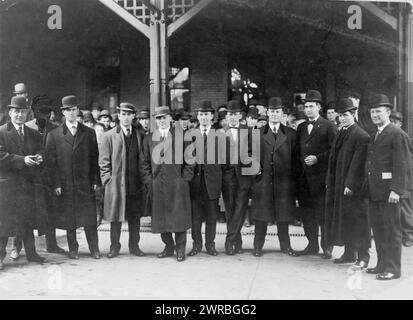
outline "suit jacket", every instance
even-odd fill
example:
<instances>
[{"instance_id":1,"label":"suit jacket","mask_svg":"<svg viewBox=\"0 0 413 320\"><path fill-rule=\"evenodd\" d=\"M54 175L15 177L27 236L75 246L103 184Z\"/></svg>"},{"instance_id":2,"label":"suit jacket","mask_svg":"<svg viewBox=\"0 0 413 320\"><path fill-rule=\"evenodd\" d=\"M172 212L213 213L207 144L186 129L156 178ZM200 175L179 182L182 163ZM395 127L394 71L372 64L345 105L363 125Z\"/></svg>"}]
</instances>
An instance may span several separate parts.
<instances>
[{"instance_id":1,"label":"suit jacket","mask_svg":"<svg viewBox=\"0 0 413 320\"><path fill-rule=\"evenodd\" d=\"M78 122L77 134L73 137L66 124L64 124L53 130L47 135L46 144L46 163L48 167L50 175L50 183L53 189L60 187L62 188L62 195L58 197L54 196L54 223L57 228L69 230L79 227L90 226L96 226L96 212L93 185L100 185L98 159L98 148L94 130Z\"/></svg>"},{"instance_id":2,"label":"suit jacket","mask_svg":"<svg viewBox=\"0 0 413 320\"><path fill-rule=\"evenodd\" d=\"M111 222L118 221L125 221L126 195L126 178L129 179L129 183L134 195L138 198L137 202L141 206L135 210L138 216L143 215L144 203L144 189L139 168L139 158L142 148L143 133L136 128L131 129L135 135L136 139L131 141L136 141L138 154L136 158L127 157L127 149L124 134L120 125L119 125L104 133L102 137L102 142L99 148L99 156L100 176L105 189L104 206L104 219ZM128 177L126 175L127 158L129 159L129 168Z\"/></svg>"},{"instance_id":3,"label":"suit jacket","mask_svg":"<svg viewBox=\"0 0 413 320\"><path fill-rule=\"evenodd\" d=\"M188 134L192 135L192 142L197 145L194 155L197 156L197 152L199 148L198 158L203 159L203 163L196 162L194 169L194 177L190 184L191 188L191 198L195 199L200 196L200 193L202 189L201 184L204 183L201 179L202 170L207 191L207 195L210 200L218 199L220 196L222 188L222 176L223 164L221 164L219 160L220 152L223 152L223 145L220 144L220 139L218 136L219 133L212 128L208 136L209 141L205 145L202 141L203 137L199 128L188 131ZM213 147L214 156L214 163L208 163L208 155L211 151L208 152L208 146ZM225 139L223 131L222 134L221 140ZM215 139L211 140L212 135L215 135ZM202 142L197 144L197 139Z\"/></svg>"},{"instance_id":4,"label":"suit jacket","mask_svg":"<svg viewBox=\"0 0 413 320\"><path fill-rule=\"evenodd\" d=\"M46 199L48 190L42 178L46 173L44 164L33 167L26 167L24 160L25 156L45 153L44 152L41 135L36 131L24 125L24 141L20 140L19 134L11 122L0 127L0 236L16 236L21 230L22 225L26 225L39 230L40 235L46 231L47 221L47 210Z\"/></svg>"},{"instance_id":5,"label":"suit jacket","mask_svg":"<svg viewBox=\"0 0 413 320\"><path fill-rule=\"evenodd\" d=\"M371 201L387 201L392 190L405 199L408 195L407 190L410 155L409 150L410 140L407 134L402 130L396 126L390 123L383 130L377 137L375 142L375 133L371 138L368 148L366 164L366 178Z\"/></svg>"},{"instance_id":6,"label":"suit jacket","mask_svg":"<svg viewBox=\"0 0 413 320\"><path fill-rule=\"evenodd\" d=\"M304 122L299 125L297 129L297 134L296 145L298 157L300 161L298 179L301 188L308 183L308 186L313 193L325 193L325 182L328 166L328 160L332 143L337 132L337 129L335 125L329 121L319 116L319 117L313 126L310 136L307 131L308 123ZM315 155L317 158L317 163L312 166L307 166L303 160L309 155Z\"/></svg>"}]
</instances>

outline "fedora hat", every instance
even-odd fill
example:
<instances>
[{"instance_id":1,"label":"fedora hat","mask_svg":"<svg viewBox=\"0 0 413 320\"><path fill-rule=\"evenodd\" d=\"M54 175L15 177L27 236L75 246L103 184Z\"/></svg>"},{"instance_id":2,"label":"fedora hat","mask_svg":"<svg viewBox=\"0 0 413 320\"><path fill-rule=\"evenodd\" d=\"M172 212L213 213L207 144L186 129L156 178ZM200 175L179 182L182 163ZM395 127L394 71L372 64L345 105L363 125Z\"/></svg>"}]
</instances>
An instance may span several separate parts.
<instances>
[{"instance_id":1,"label":"fedora hat","mask_svg":"<svg viewBox=\"0 0 413 320\"><path fill-rule=\"evenodd\" d=\"M17 94L22 94L27 93L27 89L25 84L23 83L18 83L16 84L15 84L14 88L14 92L12 93Z\"/></svg>"},{"instance_id":2,"label":"fedora hat","mask_svg":"<svg viewBox=\"0 0 413 320\"><path fill-rule=\"evenodd\" d=\"M227 104L227 112L241 112L242 110L239 100L229 100Z\"/></svg>"},{"instance_id":3,"label":"fedora hat","mask_svg":"<svg viewBox=\"0 0 413 320\"><path fill-rule=\"evenodd\" d=\"M94 122L94 120L92 114L90 112L86 112L85 114L84 112L83 121L86 122Z\"/></svg>"},{"instance_id":4,"label":"fedora hat","mask_svg":"<svg viewBox=\"0 0 413 320\"><path fill-rule=\"evenodd\" d=\"M117 107L115 108L119 111L125 111L133 113L136 113L136 109L134 105L132 103L124 102L123 103L119 103L121 104Z\"/></svg>"},{"instance_id":5,"label":"fedora hat","mask_svg":"<svg viewBox=\"0 0 413 320\"><path fill-rule=\"evenodd\" d=\"M268 109L280 109L284 108L283 105L282 99L279 97L271 97L268 102Z\"/></svg>"},{"instance_id":6,"label":"fedora hat","mask_svg":"<svg viewBox=\"0 0 413 320\"><path fill-rule=\"evenodd\" d=\"M195 111L200 112L214 112L214 110L212 106L212 102L209 100L201 100L199 104L198 108L195 109Z\"/></svg>"},{"instance_id":7,"label":"fedora hat","mask_svg":"<svg viewBox=\"0 0 413 320\"><path fill-rule=\"evenodd\" d=\"M153 116L156 118L172 114L168 106L160 106L155 108L155 112Z\"/></svg>"},{"instance_id":8,"label":"fedora hat","mask_svg":"<svg viewBox=\"0 0 413 320\"><path fill-rule=\"evenodd\" d=\"M334 109L338 113L344 113L347 111L356 110L357 108L358 107L354 106L353 101L349 98L344 98L340 99Z\"/></svg>"},{"instance_id":9,"label":"fedora hat","mask_svg":"<svg viewBox=\"0 0 413 320\"><path fill-rule=\"evenodd\" d=\"M138 113L137 118L140 119L146 119L150 118L150 113L148 109L146 108L141 109Z\"/></svg>"},{"instance_id":10,"label":"fedora hat","mask_svg":"<svg viewBox=\"0 0 413 320\"><path fill-rule=\"evenodd\" d=\"M112 117L109 112L109 111L105 109L106 110L102 110L98 118L99 121L102 117L106 117L110 118L111 122L112 121Z\"/></svg>"},{"instance_id":11,"label":"fedora hat","mask_svg":"<svg viewBox=\"0 0 413 320\"><path fill-rule=\"evenodd\" d=\"M11 102L8 106L8 108L23 109L28 109L26 98L22 96L14 96L11 98Z\"/></svg>"},{"instance_id":12,"label":"fedora hat","mask_svg":"<svg viewBox=\"0 0 413 320\"><path fill-rule=\"evenodd\" d=\"M322 96L320 92L316 90L309 90L306 94L305 98L303 100L306 102L317 102L321 103L322 101Z\"/></svg>"},{"instance_id":13,"label":"fedora hat","mask_svg":"<svg viewBox=\"0 0 413 320\"><path fill-rule=\"evenodd\" d=\"M62 98L62 103L61 110L66 109L74 107L78 107L78 104L76 96L72 95L69 95Z\"/></svg>"},{"instance_id":14,"label":"fedora hat","mask_svg":"<svg viewBox=\"0 0 413 320\"><path fill-rule=\"evenodd\" d=\"M370 110L372 108L376 108L384 106L388 107L391 109L393 109L393 105L389 102L389 100L387 96L383 94L377 94L375 95L374 95L369 106Z\"/></svg>"}]
</instances>

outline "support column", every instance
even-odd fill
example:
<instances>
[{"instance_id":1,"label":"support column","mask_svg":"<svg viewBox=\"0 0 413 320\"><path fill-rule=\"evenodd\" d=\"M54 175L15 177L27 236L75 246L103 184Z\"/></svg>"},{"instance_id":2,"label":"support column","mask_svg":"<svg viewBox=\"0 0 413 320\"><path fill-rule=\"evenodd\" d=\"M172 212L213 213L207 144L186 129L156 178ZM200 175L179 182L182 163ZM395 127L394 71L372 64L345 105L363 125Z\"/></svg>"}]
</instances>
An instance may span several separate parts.
<instances>
[{"instance_id":1,"label":"support column","mask_svg":"<svg viewBox=\"0 0 413 320\"><path fill-rule=\"evenodd\" d=\"M169 55L168 42L166 16L166 11L165 0L159 0L159 7L161 11L161 18L159 22L159 28L160 50L160 99L162 105L169 105L169 100L170 102L169 95L168 85L169 73Z\"/></svg>"},{"instance_id":2,"label":"support column","mask_svg":"<svg viewBox=\"0 0 413 320\"><path fill-rule=\"evenodd\" d=\"M400 3L398 6L397 28L398 36L398 60L397 64L398 68L397 75L398 73L398 80L397 101L396 110L406 115L406 90L405 86L406 82L406 49L405 30L406 26L405 19L405 12L406 8L404 3Z\"/></svg>"},{"instance_id":3,"label":"support column","mask_svg":"<svg viewBox=\"0 0 413 320\"><path fill-rule=\"evenodd\" d=\"M159 106L161 101L160 96L160 58L160 53L159 55L160 48L159 29L159 25L157 20L154 14L151 14L150 29L149 35L150 45L150 101L151 123L151 131L155 126L155 120L152 116L155 111L155 107Z\"/></svg>"},{"instance_id":4,"label":"support column","mask_svg":"<svg viewBox=\"0 0 413 320\"><path fill-rule=\"evenodd\" d=\"M407 43L406 50L407 66L406 85L407 97L406 106L404 116L405 118L404 123L405 129L408 133L410 137L413 137L413 17L412 8L409 4L409 12L407 18L407 22L406 35Z\"/></svg>"}]
</instances>

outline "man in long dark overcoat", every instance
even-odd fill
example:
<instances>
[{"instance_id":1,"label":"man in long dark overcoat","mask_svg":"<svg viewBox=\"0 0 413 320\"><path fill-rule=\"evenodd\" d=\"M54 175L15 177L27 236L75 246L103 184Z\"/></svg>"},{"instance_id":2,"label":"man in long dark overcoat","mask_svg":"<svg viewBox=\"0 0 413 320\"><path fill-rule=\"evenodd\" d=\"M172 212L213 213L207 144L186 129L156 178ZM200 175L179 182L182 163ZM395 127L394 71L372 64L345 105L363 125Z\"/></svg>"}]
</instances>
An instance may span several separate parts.
<instances>
[{"instance_id":1,"label":"man in long dark overcoat","mask_svg":"<svg viewBox=\"0 0 413 320\"><path fill-rule=\"evenodd\" d=\"M17 237L22 239L26 253L26 258L30 261L41 262L45 259L36 254L33 229L38 229L39 236L45 233L47 224L46 205L46 195L44 185L42 185L42 177L45 173L43 165L43 147L41 134L24 125L28 110L26 99L20 96L12 97L8 110L11 121L0 127L0 269L4 268L3 262L6 252L8 237Z\"/></svg>"},{"instance_id":2,"label":"man in long dark overcoat","mask_svg":"<svg viewBox=\"0 0 413 320\"><path fill-rule=\"evenodd\" d=\"M309 242L307 246L300 254L305 255L311 255L318 254L319 250L318 234L321 227L321 246L323 250L323 257L329 260L332 256L331 247L328 247L325 241L324 218L325 196L325 182L328 166L328 160L331 147L333 141L337 130L336 126L329 121L321 117L319 113L321 109L322 97L319 91L313 90L309 90L306 95L304 111L309 120L299 125L297 129L297 146L300 162L299 167L300 171L297 177L297 193L300 206L305 234Z\"/></svg>"},{"instance_id":3,"label":"man in long dark overcoat","mask_svg":"<svg viewBox=\"0 0 413 320\"><path fill-rule=\"evenodd\" d=\"M329 160L328 171L326 181L326 206L325 210L326 240L329 246L345 246L345 250L342 256L334 261L334 263L355 263L355 266L362 269L366 268L369 262L369 250L371 241L370 228L367 206L367 200L362 191L365 173L365 165L368 143L371 137L355 123L355 116L356 108L351 99L343 98L338 103L336 110L339 116L341 128L333 142Z\"/></svg>"},{"instance_id":4,"label":"man in long dark overcoat","mask_svg":"<svg viewBox=\"0 0 413 320\"><path fill-rule=\"evenodd\" d=\"M403 130L390 123L389 118L393 107L386 95L378 94L372 100L370 107L370 113L372 121L377 127L377 131L371 138L368 147L366 165L366 176L369 200L369 211L378 259L376 267L367 269L368 274L376 274L377 280L389 280L401 277L401 258L402 238L401 215L400 200L408 198L408 189L407 185L409 178L408 174L409 168L409 137Z\"/></svg>"},{"instance_id":5,"label":"man in long dark overcoat","mask_svg":"<svg viewBox=\"0 0 413 320\"><path fill-rule=\"evenodd\" d=\"M150 134L145 136L143 142L143 153L140 159L140 167L143 180L147 191L151 194L152 206L152 216L151 225L153 233L160 233L162 241L165 243L165 249L157 256L160 258L168 257L173 255L175 249L177 256L177 262L185 261L186 233L191 226L191 204L189 183L193 177L194 165L189 165L185 160L183 155L185 150L184 137L184 132L178 128L171 128L172 117L168 106L161 106L156 109L155 114L157 129ZM175 243L173 238L172 233L175 233Z\"/></svg>"},{"instance_id":6,"label":"man in long dark overcoat","mask_svg":"<svg viewBox=\"0 0 413 320\"><path fill-rule=\"evenodd\" d=\"M78 104L75 96L67 96L62 99L62 112L66 119L66 122L48 134L46 142L46 162L49 170L52 188L55 195L54 201L55 205L53 218L55 227L67 231L67 238L69 249L69 258L78 260L78 243L76 239L76 228L84 227L85 232L91 254L96 260L101 257L98 246L97 222L94 195L94 191L100 183L98 160L98 148L94 130L76 121L78 110Z\"/></svg>"},{"instance_id":7,"label":"man in long dark overcoat","mask_svg":"<svg viewBox=\"0 0 413 320\"><path fill-rule=\"evenodd\" d=\"M295 144L296 132L292 129L281 124L283 113L282 99L278 97L274 97L269 99L267 112L269 119L269 124L261 129L260 142L261 145L260 152L261 173L255 178L252 190L252 199L251 216L255 224L255 231L253 255L258 257L263 255L262 250L264 244L267 231L267 226L270 221L272 223L277 222L278 236L282 252L292 256L298 255L291 247L289 233L289 223L294 220L295 188L295 182L294 178L297 161Z\"/></svg>"},{"instance_id":8,"label":"man in long dark overcoat","mask_svg":"<svg viewBox=\"0 0 413 320\"><path fill-rule=\"evenodd\" d=\"M129 251L132 255L141 256L145 254L139 249L140 233L140 219L143 213L144 207L144 189L139 169L139 159L142 147L142 140L145 133L131 124L137 111L133 104L124 102L120 104L118 108L120 122L118 126L110 130L103 135L102 142L99 149L99 160L101 179L105 188L104 207L104 213L103 218L111 223L111 245L108 257L111 258L118 256L121 246L120 242L121 230L121 225L123 221L128 221L129 235Z\"/></svg>"}]
</instances>

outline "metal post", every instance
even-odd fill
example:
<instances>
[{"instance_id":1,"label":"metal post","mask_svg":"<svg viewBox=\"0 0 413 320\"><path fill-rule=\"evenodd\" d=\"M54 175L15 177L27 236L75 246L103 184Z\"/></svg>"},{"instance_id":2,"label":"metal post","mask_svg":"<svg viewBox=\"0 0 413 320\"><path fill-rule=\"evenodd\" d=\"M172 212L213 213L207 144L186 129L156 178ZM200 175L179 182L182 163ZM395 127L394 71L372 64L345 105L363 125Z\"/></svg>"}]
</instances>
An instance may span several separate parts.
<instances>
[{"instance_id":1,"label":"metal post","mask_svg":"<svg viewBox=\"0 0 413 320\"><path fill-rule=\"evenodd\" d=\"M166 11L165 0L159 0L159 7L161 11L161 15L159 23L159 29L160 51L160 97L162 105L169 105L168 89L169 67L169 55L167 29L167 18Z\"/></svg>"},{"instance_id":2,"label":"metal post","mask_svg":"<svg viewBox=\"0 0 413 320\"><path fill-rule=\"evenodd\" d=\"M397 63L398 69L397 73L398 75L398 79L397 106L397 110L404 113L406 101L405 96L406 92L405 87L405 81L406 77L405 73L406 69L405 58L405 40L404 35L405 33L404 4L398 4L397 21L398 43L398 59Z\"/></svg>"},{"instance_id":3,"label":"metal post","mask_svg":"<svg viewBox=\"0 0 413 320\"><path fill-rule=\"evenodd\" d=\"M155 121L152 116L155 111L155 107L158 107L160 104L160 57L159 50L160 46L159 35L159 25L156 16L156 12L151 12L150 30L150 34L149 38L150 42L150 100L151 122L151 130L155 129Z\"/></svg>"},{"instance_id":4,"label":"metal post","mask_svg":"<svg viewBox=\"0 0 413 320\"><path fill-rule=\"evenodd\" d=\"M406 36L407 44L406 49L407 67L406 84L407 98L405 111L404 116L405 118L404 123L405 129L409 134L410 137L413 137L413 109L412 111L413 105L413 17L412 8L409 4L409 13L406 20L407 20Z\"/></svg>"}]
</instances>

